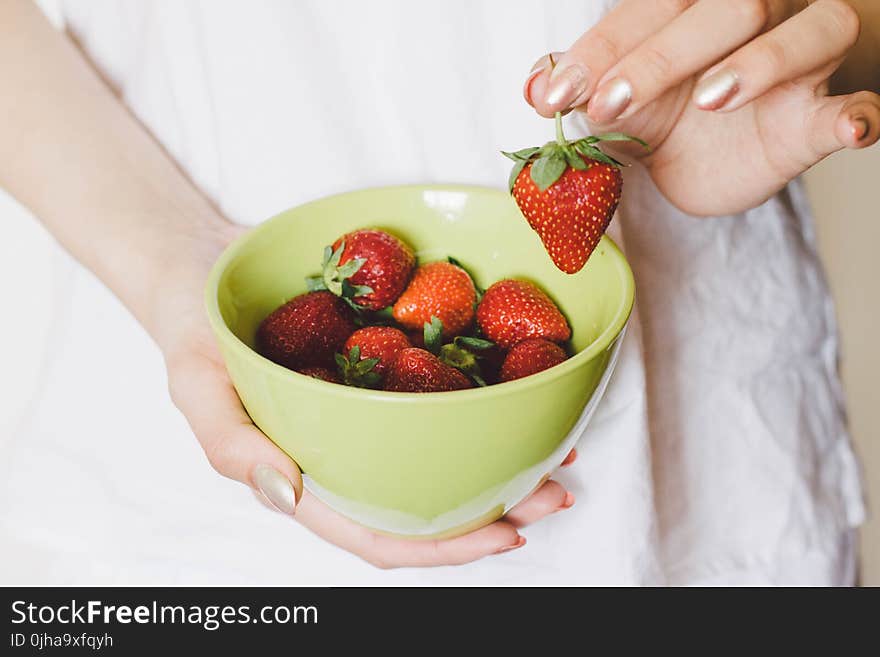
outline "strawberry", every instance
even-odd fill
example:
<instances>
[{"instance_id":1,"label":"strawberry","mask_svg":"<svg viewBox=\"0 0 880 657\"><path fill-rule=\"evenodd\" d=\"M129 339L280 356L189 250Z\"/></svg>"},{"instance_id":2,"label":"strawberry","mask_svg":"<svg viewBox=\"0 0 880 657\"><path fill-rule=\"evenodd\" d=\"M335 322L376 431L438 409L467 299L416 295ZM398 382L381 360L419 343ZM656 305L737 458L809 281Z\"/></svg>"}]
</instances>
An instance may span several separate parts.
<instances>
[{"instance_id":1,"label":"strawberry","mask_svg":"<svg viewBox=\"0 0 880 657\"><path fill-rule=\"evenodd\" d=\"M425 350L413 347L400 351L392 362L386 373L384 389L389 391L404 392L441 392L465 389L473 386L466 376L453 367L445 364L437 357Z\"/></svg>"},{"instance_id":2,"label":"strawberry","mask_svg":"<svg viewBox=\"0 0 880 657\"><path fill-rule=\"evenodd\" d=\"M265 318L257 329L256 338L257 351L268 359L291 369L310 367L333 367L335 353L341 348L348 337L355 331L354 312L343 300L326 291L316 291L297 296L278 308Z\"/></svg>"},{"instance_id":3,"label":"strawberry","mask_svg":"<svg viewBox=\"0 0 880 657\"><path fill-rule=\"evenodd\" d=\"M501 367L499 378L500 382L505 382L525 377L550 368L566 360L567 356L564 350L557 344L544 339L529 339L519 343L510 349Z\"/></svg>"},{"instance_id":4,"label":"strawberry","mask_svg":"<svg viewBox=\"0 0 880 657\"><path fill-rule=\"evenodd\" d=\"M409 280L415 265L415 256L411 248L393 235L383 231L371 229L362 229L347 234L336 240L332 246L325 249L321 276L309 277L307 281L310 289L326 289L367 310L380 310L391 305L400 296Z\"/></svg>"},{"instance_id":5,"label":"strawberry","mask_svg":"<svg viewBox=\"0 0 880 657\"><path fill-rule=\"evenodd\" d=\"M376 372L382 374L400 350L413 346L411 342L403 332L396 328L383 326L369 326L357 330L349 337L344 346L344 353L349 353L355 346L359 347L361 358L366 359L379 358L374 368Z\"/></svg>"},{"instance_id":6,"label":"strawberry","mask_svg":"<svg viewBox=\"0 0 880 657\"><path fill-rule=\"evenodd\" d=\"M623 181L620 169L622 164L599 149L596 144L600 142L634 141L647 148L642 140L619 133L615 133L569 141L565 139L562 129L561 114L556 113L557 140L546 145L503 154L515 162L509 181L510 190L522 213L534 231L538 234L555 265L563 272L573 274L581 270L604 234L620 201Z\"/></svg>"},{"instance_id":7,"label":"strawberry","mask_svg":"<svg viewBox=\"0 0 880 657\"><path fill-rule=\"evenodd\" d=\"M535 285L526 281L511 279L505 279L492 284L485 293L476 311L477 322L484 336L502 348L509 349L521 341L531 338L542 338L557 342L564 342L570 338L571 330L566 320L553 301Z\"/></svg>"},{"instance_id":8,"label":"strawberry","mask_svg":"<svg viewBox=\"0 0 880 657\"><path fill-rule=\"evenodd\" d=\"M446 261L437 261L422 266L417 269L409 285L393 306L393 318L408 331L420 330L435 317L442 322L445 338L451 338L464 332L473 322L476 297L476 289L470 275L461 267Z\"/></svg>"},{"instance_id":9,"label":"strawberry","mask_svg":"<svg viewBox=\"0 0 880 657\"><path fill-rule=\"evenodd\" d=\"M328 368L322 367L306 367L297 371L300 373L310 377L337 384L342 383L336 372Z\"/></svg>"},{"instance_id":10,"label":"strawberry","mask_svg":"<svg viewBox=\"0 0 880 657\"><path fill-rule=\"evenodd\" d=\"M369 388L378 387L387 368L401 350L412 346L406 335L398 329L384 326L369 326L356 330L345 343L342 354L336 354L336 360L340 377L346 385Z\"/></svg>"}]
</instances>

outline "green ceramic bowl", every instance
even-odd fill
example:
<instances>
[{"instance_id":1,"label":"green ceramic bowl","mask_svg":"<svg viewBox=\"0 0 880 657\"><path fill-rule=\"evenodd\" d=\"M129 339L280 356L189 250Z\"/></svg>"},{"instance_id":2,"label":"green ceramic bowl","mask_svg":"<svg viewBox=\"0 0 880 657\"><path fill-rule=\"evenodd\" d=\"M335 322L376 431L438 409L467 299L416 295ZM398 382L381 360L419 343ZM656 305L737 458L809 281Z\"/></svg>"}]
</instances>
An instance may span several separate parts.
<instances>
[{"instance_id":1,"label":"green ceramic bowl","mask_svg":"<svg viewBox=\"0 0 880 657\"><path fill-rule=\"evenodd\" d=\"M582 272L569 276L556 269L506 192L476 187L440 185L378 188L337 195L288 210L255 228L231 245L216 262L206 286L207 311L232 380L252 420L301 466L309 490L342 514L377 531L412 537L457 536L498 518L548 477L578 438L605 389L634 300L634 281L626 260L614 243L605 236ZM364 226L386 229L415 247L421 262L454 256L470 270L483 288L500 278L519 277L535 281L553 296L571 322L575 355L560 365L530 377L481 389L429 394L394 393L345 387L295 373L267 360L253 350L255 330L262 319L280 304L305 291L304 276L318 272L323 247L344 233Z\"/></svg>"}]
</instances>

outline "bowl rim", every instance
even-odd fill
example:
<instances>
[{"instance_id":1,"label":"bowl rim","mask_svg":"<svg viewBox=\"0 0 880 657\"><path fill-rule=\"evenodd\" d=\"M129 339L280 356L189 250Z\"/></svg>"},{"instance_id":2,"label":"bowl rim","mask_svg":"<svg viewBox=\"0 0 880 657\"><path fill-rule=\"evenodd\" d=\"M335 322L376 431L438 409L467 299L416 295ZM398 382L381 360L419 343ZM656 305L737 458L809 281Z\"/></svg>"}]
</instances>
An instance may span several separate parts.
<instances>
[{"instance_id":1,"label":"bowl rim","mask_svg":"<svg viewBox=\"0 0 880 657\"><path fill-rule=\"evenodd\" d=\"M212 265L204 289L204 298L208 319L217 340L224 343L229 348L241 351L254 367L302 388L327 392L331 390L341 396L365 400L422 403L453 403L472 398L487 399L491 396L507 394L546 384L592 360L612 347L626 326L633 309L635 298L635 283L632 271L622 251L610 237L603 235L599 245L610 250L624 284L624 294L612 320L601 334L584 349L562 363L541 372L516 380L484 387L438 393L419 393L397 392L359 388L325 381L291 370L264 357L241 340L227 325L220 312L218 296L220 280L229 265L253 237L273 223L283 221L291 210L300 210L336 197L375 191L419 190L458 193L487 193L508 199L510 195L499 189L476 185L454 184L410 184L364 188L326 196L287 209L256 225L230 243Z\"/></svg>"}]
</instances>

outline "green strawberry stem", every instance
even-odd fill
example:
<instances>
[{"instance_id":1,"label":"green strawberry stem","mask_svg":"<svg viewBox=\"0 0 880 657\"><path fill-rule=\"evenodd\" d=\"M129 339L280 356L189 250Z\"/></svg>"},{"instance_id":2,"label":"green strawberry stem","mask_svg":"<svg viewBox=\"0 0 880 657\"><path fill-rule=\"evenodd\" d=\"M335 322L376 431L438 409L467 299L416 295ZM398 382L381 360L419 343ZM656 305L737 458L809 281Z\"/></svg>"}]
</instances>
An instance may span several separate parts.
<instances>
[{"instance_id":1,"label":"green strawberry stem","mask_svg":"<svg viewBox=\"0 0 880 657\"><path fill-rule=\"evenodd\" d=\"M555 115L556 141L557 145L564 147L568 146L568 142L564 134L563 126L562 121L562 116L561 112L556 112Z\"/></svg>"}]
</instances>

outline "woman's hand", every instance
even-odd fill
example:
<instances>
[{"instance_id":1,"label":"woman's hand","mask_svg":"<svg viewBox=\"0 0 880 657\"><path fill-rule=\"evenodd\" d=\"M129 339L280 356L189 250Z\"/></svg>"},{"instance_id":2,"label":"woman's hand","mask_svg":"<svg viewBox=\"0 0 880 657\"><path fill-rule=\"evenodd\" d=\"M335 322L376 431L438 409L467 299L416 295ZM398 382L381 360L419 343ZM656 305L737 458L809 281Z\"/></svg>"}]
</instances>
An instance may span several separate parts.
<instances>
[{"instance_id":1,"label":"woman's hand","mask_svg":"<svg viewBox=\"0 0 880 657\"><path fill-rule=\"evenodd\" d=\"M859 40L861 21L852 1L834 0L624 0L602 21L583 36L565 53L542 57L525 83L524 96L545 117L572 109L584 111L595 132L620 131L639 136L654 147L649 154L627 147L626 155L641 158L661 192L673 203L690 214L707 216L739 213L763 202L808 168L839 149L868 147L880 139L880 97L867 91L844 96L828 96L829 80Z\"/></svg>"},{"instance_id":2,"label":"woman's hand","mask_svg":"<svg viewBox=\"0 0 880 657\"><path fill-rule=\"evenodd\" d=\"M321 537L379 567L431 566L461 564L523 546L525 540L516 530L554 512L571 506L575 499L557 482L547 481L528 499L513 509L501 520L467 535L449 540L417 541L390 538L376 534L336 513L304 490L299 467L253 424L241 404L229 378L206 319L202 304L202 287L213 259L225 243L241 229L214 230L196 240L202 245L214 243L213 247L200 247L197 255L182 259L185 267L169 273L150 314L166 320L148 323L166 357L171 396L190 424L210 463L220 474L244 483L280 512L290 515ZM576 456L573 450L564 463L570 464Z\"/></svg>"}]
</instances>

